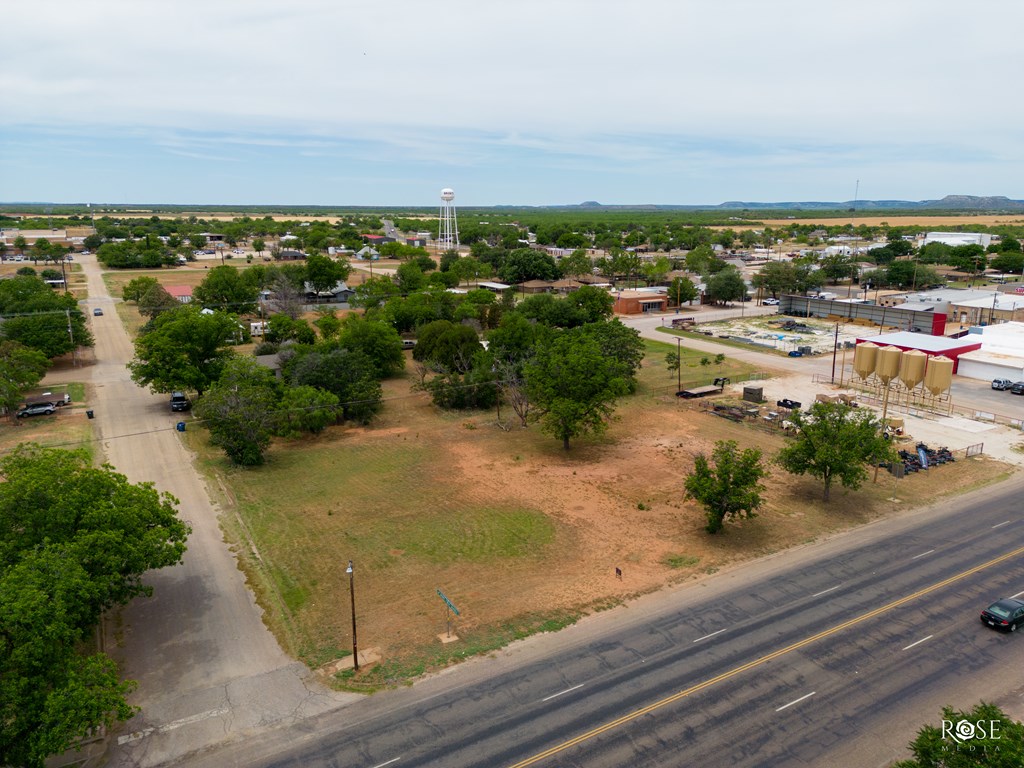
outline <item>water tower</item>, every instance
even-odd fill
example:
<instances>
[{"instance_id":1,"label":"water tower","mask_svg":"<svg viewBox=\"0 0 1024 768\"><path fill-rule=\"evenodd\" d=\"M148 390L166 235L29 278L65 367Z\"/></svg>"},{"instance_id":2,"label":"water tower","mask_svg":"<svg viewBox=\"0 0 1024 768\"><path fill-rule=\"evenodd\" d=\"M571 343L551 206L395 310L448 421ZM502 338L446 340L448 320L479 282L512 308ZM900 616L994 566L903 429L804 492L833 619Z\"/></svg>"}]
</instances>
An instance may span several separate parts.
<instances>
[{"instance_id":1,"label":"water tower","mask_svg":"<svg viewBox=\"0 0 1024 768\"><path fill-rule=\"evenodd\" d=\"M455 194L451 188L444 188L440 195L442 202L439 214L439 234L437 242L438 251L458 250L459 242L456 211L453 203Z\"/></svg>"}]
</instances>

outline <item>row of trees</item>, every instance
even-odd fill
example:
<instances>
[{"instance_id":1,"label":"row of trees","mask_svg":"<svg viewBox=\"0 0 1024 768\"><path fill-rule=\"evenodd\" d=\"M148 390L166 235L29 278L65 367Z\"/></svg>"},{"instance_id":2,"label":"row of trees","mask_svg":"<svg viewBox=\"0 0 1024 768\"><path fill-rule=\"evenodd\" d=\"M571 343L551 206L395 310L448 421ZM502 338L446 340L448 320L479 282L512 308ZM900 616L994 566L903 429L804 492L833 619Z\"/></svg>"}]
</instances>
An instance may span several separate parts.
<instances>
[{"instance_id":1,"label":"row of trees","mask_svg":"<svg viewBox=\"0 0 1024 768\"><path fill-rule=\"evenodd\" d=\"M823 481L823 500L828 502L833 483L837 481L847 488L858 489L867 477L869 466L892 460L895 453L891 443L884 437L879 420L868 409L854 409L843 403L815 403L807 412L795 411L790 418L797 430L796 437L775 456L775 462L788 472L798 475L809 475ZM696 457L694 470L685 479L684 486L688 497L697 501L705 508L708 533L719 533L727 520L752 517L763 502L761 480L768 474L761 449L751 448L740 451L734 441L718 441L710 458L701 453Z\"/></svg>"},{"instance_id":2,"label":"row of trees","mask_svg":"<svg viewBox=\"0 0 1024 768\"><path fill-rule=\"evenodd\" d=\"M4 317L0 329L0 339L17 342L25 347L36 350L49 359L63 355L79 347L93 346L93 338L86 324L85 318L73 294L56 292L39 277L31 274L20 274L11 279L0 281L0 316Z\"/></svg>"}]
</instances>

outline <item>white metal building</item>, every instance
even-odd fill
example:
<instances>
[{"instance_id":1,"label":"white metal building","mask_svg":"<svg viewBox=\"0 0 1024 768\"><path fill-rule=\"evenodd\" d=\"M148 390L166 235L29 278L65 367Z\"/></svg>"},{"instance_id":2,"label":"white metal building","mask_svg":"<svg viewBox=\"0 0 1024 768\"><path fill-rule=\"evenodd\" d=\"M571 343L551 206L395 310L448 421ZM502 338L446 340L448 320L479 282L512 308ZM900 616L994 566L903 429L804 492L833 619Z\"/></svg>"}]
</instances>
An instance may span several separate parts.
<instances>
[{"instance_id":1,"label":"white metal building","mask_svg":"<svg viewBox=\"0 0 1024 768\"><path fill-rule=\"evenodd\" d=\"M983 380L1002 378L1018 381L1024 380L1024 323L1016 322L1007 322L972 330L968 336L980 336L982 343L981 349L960 355L959 360L958 375L968 378Z\"/></svg>"}]
</instances>

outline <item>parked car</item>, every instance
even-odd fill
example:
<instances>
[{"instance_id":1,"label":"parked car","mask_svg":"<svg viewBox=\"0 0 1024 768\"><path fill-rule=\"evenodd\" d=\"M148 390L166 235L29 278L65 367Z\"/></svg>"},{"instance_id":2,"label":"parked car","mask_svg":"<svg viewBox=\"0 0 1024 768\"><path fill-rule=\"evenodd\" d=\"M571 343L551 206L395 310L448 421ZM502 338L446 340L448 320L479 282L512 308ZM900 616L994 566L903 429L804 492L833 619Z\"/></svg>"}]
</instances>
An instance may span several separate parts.
<instances>
[{"instance_id":1,"label":"parked car","mask_svg":"<svg viewBox=\"0 0 1024 768\"><path fill-rule=\"evenodd\" d=\"M774 298L767 298L762 301L762 305L768 305L772 306L781 304L779 300Z\"/></svg>"},{"instance_id":2,"label":"parked car","mask_svg":"<svg viewBox=\"0 0 1024 768\"><path fill-rule=\"evenodd\" d=\"M96 316L103 316L103 312L102 308L98 307L97 307L93 309L93 315Z\"/></svg>"},{"instance_id":3,"label":"parked car","mask_svg":"<svg viewBox=\"0 0 1024 768\"><path fill-rule=\"evenodd\" d=\"M52 415L55 411L55 407L51 404L35 404L26 406L17 412L17 417L21 418L40 415Z\"/></svg>"},{"instance_id":4,"label":"parked car","mask_svg":"<svg viewBox=\"0 0 1024 768\"><path fill-rule=\"evenodd\" d=\"M1024 381L1014 382L1010 388L1010 393L1018 395L1024 395Z\"/></svg>"},{"instance_id":5,"label":"parked car","mask_svg":"<svg viewBox=\"0 0 1024 768\"><path fill-rule=\"evenodd\" d=\"M170 400L170 409L174 412L186 411L190 409L191 404L187 396L182 392L172 392Z\"/></svg>"},{"instance_id":6,"label":"parked car","mask_svg":"<svg viewBox=\"0 0 1024 768\"><path fill-rule=\"evenodd\" d=\"M997 378L992 381L991 386L992 390L1007 390L1011 388L1013 383L1010 379Z\"/></svg>"},{"instance_id":7,"label":"parked car","mask_svg":"<svg viewBox=\"0 0 1024 768\"><path fill-rule=\"evenodd\" d=\"M980 617L981 622L992 628L1015 632L1020 625L1024 625L1024 601L1013 598L1004 598L997 601L981 612Z\"/></svg>"}]
</instances>

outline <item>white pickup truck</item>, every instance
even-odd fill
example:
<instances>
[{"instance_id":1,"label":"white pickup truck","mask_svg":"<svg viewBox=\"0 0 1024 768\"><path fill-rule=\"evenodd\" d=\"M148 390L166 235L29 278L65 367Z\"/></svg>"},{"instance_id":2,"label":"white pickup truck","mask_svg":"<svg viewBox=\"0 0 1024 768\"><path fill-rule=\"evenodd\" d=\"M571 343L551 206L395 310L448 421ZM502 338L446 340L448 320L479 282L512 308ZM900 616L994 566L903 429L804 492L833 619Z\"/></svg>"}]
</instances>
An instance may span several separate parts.
<instances>
[{"instance_id":1,"label":"white pickup truck","mask_svg":"<svg viewBox=\"0 0 1024 768\"><path fill-rule=\"evenodd\" d=\"M44 405L50 405L54 407L61 407L71 403L71 399L69 393L58 393L44 392L44 393L26 398L25 406Z\"/></svg>"}]
</instances>

